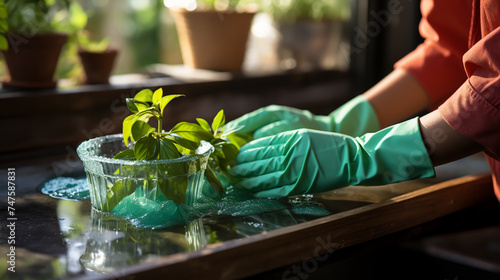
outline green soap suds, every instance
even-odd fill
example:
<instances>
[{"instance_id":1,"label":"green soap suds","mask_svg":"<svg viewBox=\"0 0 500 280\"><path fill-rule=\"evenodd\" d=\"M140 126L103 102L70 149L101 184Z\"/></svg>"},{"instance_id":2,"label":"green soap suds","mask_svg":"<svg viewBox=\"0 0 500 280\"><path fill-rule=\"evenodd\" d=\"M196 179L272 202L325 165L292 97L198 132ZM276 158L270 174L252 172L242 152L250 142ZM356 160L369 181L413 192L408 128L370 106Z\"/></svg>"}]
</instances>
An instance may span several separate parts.
<instances>
[{"instance_id":1,"label":"green soap suds","mask_svg":"<svg viewBox=\"0 0 500 280\"><path fill-rule=\"evenodd\" d=\"M257 199L247 192L229 187L223 195L213 198L207 197L203 197L191 207L183 206L177 204L163 197L159 197L153 200L144 197L140 188L133 194L123 199L113 210L111 214L126 218L130 223L139 228L154 228L152 229L165 228L174 225L185 224L194 219L203 216L227 215L236 217L288 209L290 207L276 200L264 199Z\"/></svg>"},{"instance_id":2,"label":"green soap suds","mask_svg":"<svg viewBox=\"0 0 500 280\"><path fill-rule=\"evenodd\" d=\"M248 192L229 186L223 195L215 198L205 197L200 198L198 202L194 206L194 210L203 216L215 215L219 215L242 216L287 209L287 205L276 200L264 199L258 199L254 197Z\"/></svg>"},{"instance_id":3,"label":"green soap suds","mask_svg":"<svg viewBox=\"0 0 500 280\"><path fill-rule=\"evenodd\" d=\"M190 221L191 219L188 213L184 207L176 204L176 203L170 200L152 200L145 197L135 197L131 195L123 199L113 210L111 214L125 218L133 225L138 228L153 228L151 229L163 228L175 225L184 224Z\"/></svg>"},{"instance_id":4,"label":"green soap suds","mask_svg":"<svg viewBox=\"0 0 500 280\"><path fill-rule=\"evenodd\" d=\"M311 204L307 204L305 205L294 205L292 208L292 212L299 215L321 216L326 216L331 214L331 212L326 209L320 207L316 205Z\"/></svg>"},{"instance_id":5,"label":"green soap suds","mask_svg":"<svg viewBox=\"0 0 500 280\"><path fill-rule=\"evenodd\" d=\"M61 199L70 200L78 200L76 201L85 200L89 200L90 198L89 188L87 182L86 178L78 179L67 177L58 177L48 181L44 184L40 190L43 193L52 197Z\"/></svg>"}]
</instances>

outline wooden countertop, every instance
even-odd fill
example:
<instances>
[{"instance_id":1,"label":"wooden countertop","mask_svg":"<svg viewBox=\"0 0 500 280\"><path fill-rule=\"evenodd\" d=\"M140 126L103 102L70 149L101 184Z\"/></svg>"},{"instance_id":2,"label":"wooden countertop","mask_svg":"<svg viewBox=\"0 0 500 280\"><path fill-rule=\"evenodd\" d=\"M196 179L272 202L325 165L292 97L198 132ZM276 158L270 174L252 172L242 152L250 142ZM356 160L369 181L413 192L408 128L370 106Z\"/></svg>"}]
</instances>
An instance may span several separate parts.
<instances>
[{"instance_id":1,"label":"wooden countertop","mask_svg":"<svg viewBox=\"0 0 500 280\"><path fill-rule=\"evenodd\" d=\"M467 208L476 205L493 197L490 174L466 176L429 186L372 204L300 224L279 229L238 240L217 243L195 252L164 257L153 262L123 270L123 275L134 275L143 278L169 274L176 275L176 279L193 279L202 275L204 279L230 279L246 277L302 261L309 261L311 265L325 261L337 251L351 246L372 240L416 226Z\"/></svg>"}]
</instances>

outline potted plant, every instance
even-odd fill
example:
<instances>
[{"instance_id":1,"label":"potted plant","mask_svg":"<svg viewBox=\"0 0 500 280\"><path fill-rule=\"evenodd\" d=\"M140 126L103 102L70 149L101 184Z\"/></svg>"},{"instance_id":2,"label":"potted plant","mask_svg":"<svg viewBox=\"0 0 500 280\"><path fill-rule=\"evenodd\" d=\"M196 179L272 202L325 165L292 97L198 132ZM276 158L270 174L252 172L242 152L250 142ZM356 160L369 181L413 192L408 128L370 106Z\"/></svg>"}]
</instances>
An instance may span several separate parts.
<instances>
[{"instance_id":1,"label":"potted plant","mask_svg":"<svg viewBox=\"0 0 500 280\"><path fill-rule=\"evenodd\" d=\"M200 0L196 1L184 1L185 6L180 6L168 5L170 1L166 1L175 21L179 39L184 64L191 67L219 71L240 72L242 67L245 55L247 41L252 21L257 9L250 1L233 0L229 1L211 0Z\"/></svg>"},{"instance_id":2,"label":"potted plant","mask_svg":"<svg viewBox=\"0 0 500 280\"><path fill-rule=\"evenodd\" d=\"M281 61L281 67L286 70L296 69L303 70L314 70L323 68L333 64L331 60L336 58L334 57L328 61L326 57L335 53L341 41L343 23L349 16L349 1L345 0L305 0L281 1L261 1L261 9L272 17L274 23L279 35L278 48L278 56Z\"/></svg>"},{"instance_id":3,"label":"potted plant","mask_svg":"<svg viewBox=\"0 0 500 280\"><path fill-rule=\"evenodd\" d=\"M229 177L229 170L234 163L239 147L248 140L235 132L224 131L225 119L222 109L216 116L211 125L203 119L197 119L198 123L180 122L167 132L162 130L164 107L173 100L184 95L164 95L161 88L153 92L149 88L138 92L134 98L126 98L127 106L133 114L123 120L123 134L100 137L83 142L77 150L86 170L92 206L101 211L110 212L126 198L125 203L132 209L146 205L170 204L172 211L177 211L175 205L193 205L203 192L203 174L218 193L222 191L222 186L215 172ZM148 123L153 118L158 127L153 127Z\"/></svg>"},{"instance_id":4,"label":"potted plant","mask_svg":"<svg viewBox=\"0 0 500 280\"><path fill-rule=\"evenodd\" d=\"M1 15L5 20L1 28L8 42L8 46L0 44L3 48L2 52L9 75L3 82L4 86L19 88L54 88L57 83L54 79L54 75L60 53L63 46L67 42L68 34L61 32L68 28L65 24L69 24L71 3L67 0L40 1L36 0L5 0Z\"/></svg>"},{"instance_id":5,"label":"potted plant","mask_svg":"<svg viewBox=\"0 0 500 280\"><path fill-rule=\"evenodd\" d=\"M116 48L110 47L108 38L96 41L89 38L88 33L81 32L78 36L78 54L83 67L85 76L84 83L89 84L108 84L110 75L112 71L119 51Z\"/></svg>"}]
</instances>

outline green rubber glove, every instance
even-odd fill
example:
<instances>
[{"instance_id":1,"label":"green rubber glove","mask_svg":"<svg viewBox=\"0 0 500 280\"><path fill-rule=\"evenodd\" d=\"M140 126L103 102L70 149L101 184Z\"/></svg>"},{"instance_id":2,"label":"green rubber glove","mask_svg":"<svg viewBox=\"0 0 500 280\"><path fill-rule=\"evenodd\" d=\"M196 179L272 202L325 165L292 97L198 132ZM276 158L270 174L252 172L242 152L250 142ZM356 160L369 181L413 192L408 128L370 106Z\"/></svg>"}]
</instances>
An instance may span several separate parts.
<instances>
[{"instance_id":1,"label":"green rubber glove","mask_svg":"<svg viewBox=\"0 0 500 280\"><path fill-rule=\"evenodd\" d=\"M252 141L242 147L237 158L238 165L232 168L231 175L238 178L247 178L236 185L251 191L258 197L268 197L275 198L298 194L322 192L351 185L379 185L403 181L411 179L431 177L435 175L434 169L421 138L418 117L387 128L375 133L371 133L355 138L342 134L303 129L285 132L272 136Z\"/></svg>"},{"instance_id":2,"label":"green rubber glove","mask_svg":"<svg viewBox=\"0 0 500 280\"><path fill-rule=\"evenodd\" d=\"M256 110L228 123L226 129L242 128L237 132L252 134L254 138L260 138L276 134L281 132L304 128L341 133L352 136L359 136L369 132L373 132L380 129L377 117L371 105L363 95L359 95L336 110L327 116L317 116L306 110L301 110L289 107L277 105L272 105Z\"/></svg>"}]
</instances>

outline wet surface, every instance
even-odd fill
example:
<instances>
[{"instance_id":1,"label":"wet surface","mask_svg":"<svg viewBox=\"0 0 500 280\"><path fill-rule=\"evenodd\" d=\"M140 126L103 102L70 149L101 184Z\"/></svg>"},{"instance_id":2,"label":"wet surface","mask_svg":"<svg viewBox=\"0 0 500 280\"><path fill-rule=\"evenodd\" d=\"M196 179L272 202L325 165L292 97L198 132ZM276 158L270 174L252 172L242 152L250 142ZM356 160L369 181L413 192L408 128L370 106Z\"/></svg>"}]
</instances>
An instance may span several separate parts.
<instances>
[{"instance_id":1,"label":"wet surface","mask_svg":"<svg viewBox=\"0 0 500 280\"><path fill-rule=\"evenodd\" d=\"M89 200L90 198L89 188L88 187L86 178L59 177L44 182L40 189L40 193L46 194L52 197L57 198L68 200Z\"/></svg>"},{"instance_id":2,"label":"wet surface","mask_svg":"<svg viewBox=\"0 0 500 280\"><path fill-rule=\"evenodd\" d=\"M163 256L199 250L210 244L237 239L297 224L335 213L340 211L327 209L323 203L314 199L311 195L279 200L257 199L248 194L232 188L227 189L225 195L215 198L204 197L189 210L168 201L154 205L136 200L128 201L124 200L109 214L94 210L89 203L83 169L77 166L70 173L57 176L49 166L16 167L17 184L15 209L16 225L16 273L8 273L4 270L0 273L1 279L47 279L88 277L92 279L113 276L119 277L121 268L153 261ZM6 236L5 226L2 222L2 230L0 242L0 261L4 264L9 248ZM365 205L367 203L353 203L349 208ZM2 213L7 213L7 203L1 206ZM2 192L0 196L5 202L7 194ZM62 197L66 199L53 198Z\"/></svg>"},{"instance_id":3,"label":"wet surface","mask_svg":"<svg viewBox=\"0 0 500 280\"><path fill-rule=\"evenodd\" d=\"M165 213L169 212L165 205L159 205L155 214L150 214L149 225L143 224L148 220L144 218L152 209L147 208L141 209L143 215L138 214L128 217L127 204L123 204L122 210L118 205L114 213L108 214L93 210L88 200L66 200L54 198L40 192L40 187L54 178L63 177L78 179L84 176L83 167L75 165L65 175L55 172L52 164L16 168L16 193L15 197L16 239L15 247L16 273L10 273L3 267L0 272L0 279L57 279L86 278L93 279L122 277L121 268L137 266L152 262L164 256L181 253L193 252L215 243L246 238L246 237L298 224L321 217L364 206L366 202L342 200L323 199L319 196L308 195L278 200L257 199L233 189L228 189L226 195L217 199L206 197L186 213L181 220L175 221ZM7 242L6 214L7 210L7 192L3 189L0 193L2 219L0 237L0 263L5 266L10 248ZM71 199L80 198L82 188L64 193ZM1 170L0 181L7 182L6 174L7 170ZM78 186L75 180L66 180L71 189Z\"/></svg>"}]
</instances>

